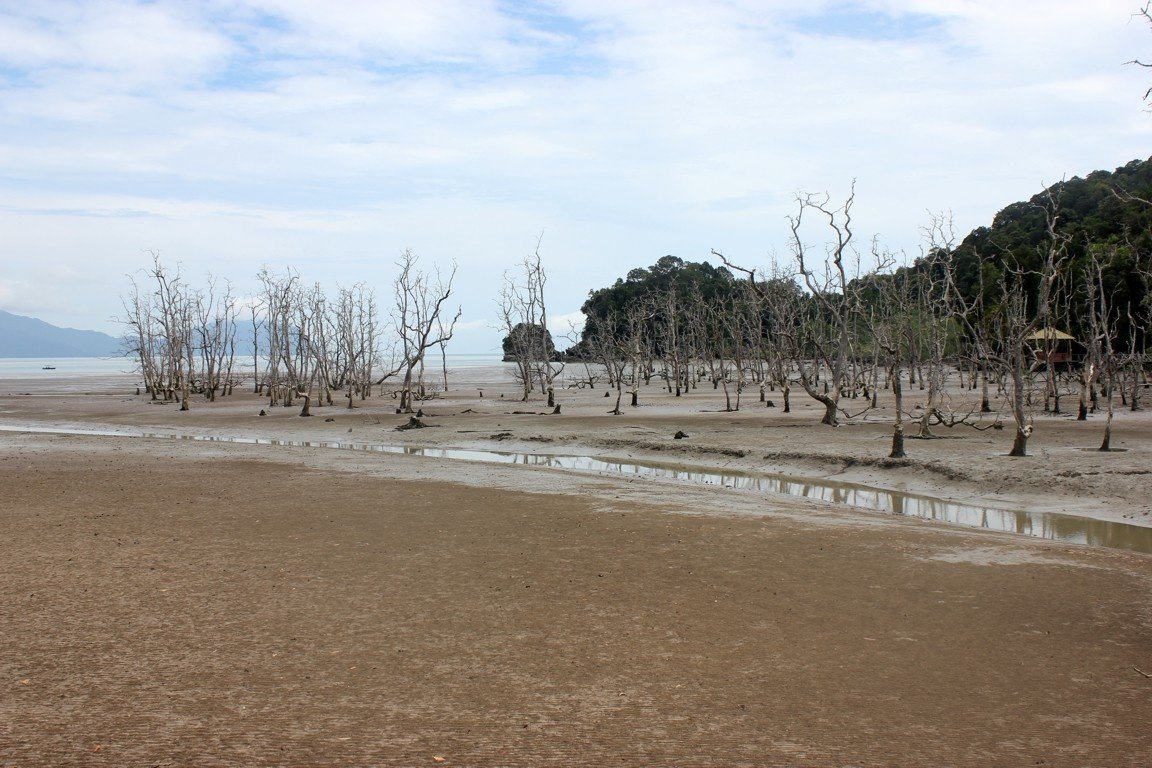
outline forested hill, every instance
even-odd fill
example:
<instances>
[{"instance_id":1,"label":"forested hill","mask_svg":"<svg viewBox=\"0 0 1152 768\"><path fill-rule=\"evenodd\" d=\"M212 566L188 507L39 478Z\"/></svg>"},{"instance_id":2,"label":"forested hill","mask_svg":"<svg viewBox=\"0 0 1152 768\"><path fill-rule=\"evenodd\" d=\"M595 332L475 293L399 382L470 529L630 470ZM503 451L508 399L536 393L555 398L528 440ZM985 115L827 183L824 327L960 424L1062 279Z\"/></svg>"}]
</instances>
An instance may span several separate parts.
<instances>
[{"instance_id":1,"label":"forested hill","mask_svg":"<svg viewBox=\"0 0 1152 768\"><path fill-rule=\"evenodd\" d=\"M1083 178L1076 177L1054 184L1028 201L1013 203L999 212L989 227L980 227L972 231L957 249L958 253L980 250L986 254L1033 252L1049 238L1047 212L1054 212L1057 218L1056 233L1069 237L1069 247L1073 254L1079 254L1091 245L1129 245L1146 254L1152 242L1152 160L1135 160L1112 172L1096 171Z\"/></svg>"},{"instance_id":2,"label":"forested hill","mask_svg":"<svg viewBox=\"0 0 1152 768\"><path fill-rule=\"evenodd\" d=\"M1139 308L1148 298L1148 272L1152 267L1152 159L1133 161L1113 172L1096 171L1083 178L1075 177L1052 185L1027 201L1014 203L999 211L990 226L974 229L952 253L962 292L972 298L979 293L982 279L985 295L995 303L998 284L1007 270L1018 269L1035 273L1051 247L1059 249L1063 265L1058 275L1057 298L1068 310L1061 321L1074 336L1084 331L1074 298L1089 261L1097 260L1104 265L1106 294L1117 317L1121 341L1128 336L1127 316L1130 308Z\"/></svg>"},{"instance_id":3,"label":"forested hill","mask_svg":"<svg viewBox=\"0 0 1152 768\"><path fill-rule=\"evenodd\" d=\"M1121 347L1143 343L1143 332L1127 318L1144 316L1149 295L1149 273L1152 269L1152 159L1133 161L1113 172L1099 171L1057 183L1026 201L1012 203L999 212L991 224L974 230L949 252L939 251L890 277L861 276L865 281L885 280L938 269L941 254L952 260L959 289L972 304L983 289L983 310L995 313L1005 285L1015 272L1021 273L1032 312L1036 307L1037 275L1041 262L1053 247L1059 250L1060 268L1055 280L1052 322L1078 337L1085 332L1083 284L1092 260L1103 265L1104 288L1115 323L1115 342ZM673 296L679 304L699 304L714 313L730 300L739 276L722 267L665 256L648 269L635 269L611 286L591 291L581 310L587 315L582 343L568 352L574 355L590 355L589 338L599 329L610 328L612 338L628 335L629 308L646 305L641 324L652 339L668 334L668 310L660 303ZM802 291L796 280L788 290Z\"/></svg>"}]
</instances>

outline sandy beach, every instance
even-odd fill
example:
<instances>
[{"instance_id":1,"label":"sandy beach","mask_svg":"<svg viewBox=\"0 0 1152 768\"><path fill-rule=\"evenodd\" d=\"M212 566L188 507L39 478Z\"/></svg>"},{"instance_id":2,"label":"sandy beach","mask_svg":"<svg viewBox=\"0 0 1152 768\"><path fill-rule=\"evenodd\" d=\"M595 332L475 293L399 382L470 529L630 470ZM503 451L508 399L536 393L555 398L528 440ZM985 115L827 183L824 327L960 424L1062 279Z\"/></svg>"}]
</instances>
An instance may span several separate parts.
<instances>
[{"instance_id":1,"label":"sandy beach","mask_svg":"<svg viewBox=\"0 0 1152 768\"><path fill-rule=\"evenodd\" d=\"M693 479L351 450L334 444L499 451L527 456L585 456L711 473L774 473L918 494L959 503L1139 526L1152 526L1152 414L1117 410L1113 453L1098 453L1103 417L1038 416L1029 458L1008 459L1011 431L936 428L939 440L908 440L908 460L886 461L892 419L885 406L837 430L819 425L818 407L795 394L790 415L745 393L740 411L723 413L724 395L709 386L677 399L652 387L616 417L602 387L560 389L561 414L551 415L540 398L520 403L512 380L496 368L459 372L441 396L423 403L425 429L396 430L408 421L388 396L314 409L311 419L247 393L179 408L148 403L128 376L79 381L68 377L0 380L1 630L0 765L104 765L1145 766L1152 760L1152 554L967 528Z\"/></svg>"}]
</instances>

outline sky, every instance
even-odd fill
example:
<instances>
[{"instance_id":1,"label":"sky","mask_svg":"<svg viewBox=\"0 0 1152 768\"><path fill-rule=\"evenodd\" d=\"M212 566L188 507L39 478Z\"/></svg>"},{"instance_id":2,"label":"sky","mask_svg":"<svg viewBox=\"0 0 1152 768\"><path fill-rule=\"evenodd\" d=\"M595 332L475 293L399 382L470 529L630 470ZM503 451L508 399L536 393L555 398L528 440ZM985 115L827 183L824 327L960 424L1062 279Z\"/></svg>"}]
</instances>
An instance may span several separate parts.
<instances>
[{"instance_id":1,"label":"sky","mask_svg":"<svg viewBox=\"0 0 1152 768\"><path fill-rule=\"evenodd\" d=\"M1136 15L1142 0L540 0L326 0L0 0L0 308L63 326L120 333L121 297L155 253L194 285L228 279L239 296L253 294L259 269L289 270L330 290L365 282L387 308L400 255L409 248L427 271L457 267L454 296L463 313L449 353L495 353L501 345L497 301L503 275L540 247L554 333L569 328L587 294L667 255L716 263L712 248L756 268L789 259L788 222L800 194L814 192L841 203L856 184L853 213L857 242L865 252L873 239L912 259L933 216L950 216L958 236L990 223L997 211L1058 181L1152 156L1152 116L1143 100L1152 72L1124 62L1152 58L1152 28ZM819 247L826 234L813 227L803 237Z\"/></svg>"}]
</instances>

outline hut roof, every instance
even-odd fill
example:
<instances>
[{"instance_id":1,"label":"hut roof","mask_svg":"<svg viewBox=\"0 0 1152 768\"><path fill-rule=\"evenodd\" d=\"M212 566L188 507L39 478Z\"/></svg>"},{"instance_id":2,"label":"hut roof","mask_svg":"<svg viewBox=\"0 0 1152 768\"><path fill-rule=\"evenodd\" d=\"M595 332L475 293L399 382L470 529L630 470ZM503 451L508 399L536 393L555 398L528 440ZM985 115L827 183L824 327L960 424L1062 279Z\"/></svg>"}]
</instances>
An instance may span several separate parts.
<instances>
[{"instance_id":1,"label":"hut roof","mask_svg":"<svg viewBox=\"0 0 1152 768\"><path fill-rule=\"evenodd\" d=\"M1075 338L1069 334L1053 327L1046 327L1039 329L1025 337L1028 341L1051 341L1068 340L1075 341Z\"/></svg>"}]
</instances>

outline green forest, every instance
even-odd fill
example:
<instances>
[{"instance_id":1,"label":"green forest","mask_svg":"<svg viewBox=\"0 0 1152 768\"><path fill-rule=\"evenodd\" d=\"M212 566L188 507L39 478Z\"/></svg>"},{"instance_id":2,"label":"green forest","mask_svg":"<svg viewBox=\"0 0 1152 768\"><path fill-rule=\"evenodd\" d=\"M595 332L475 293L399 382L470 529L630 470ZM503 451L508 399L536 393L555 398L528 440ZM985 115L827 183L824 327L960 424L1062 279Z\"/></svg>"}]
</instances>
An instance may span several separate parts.
<instances>
[{"instance_id":1,"label":"green forest","mask_svg":"<svg viewBox=\"0 0 1152 768\"><path fill-rule=\"evenodd\" d=\"M876 296L876 282L903 281L951 265L961 298L970 303L981 302L988 313L996 311L1007 273L1020 272L1026 289L1030 319L1039 313L1041 263L1052 248L1063 252L1053 300L1056 304L1054 323L1080 339L1088 333L1088 314L1083 311L1084 278L1092 262L1101 262L1104 292L1110 297L1116 326L1113 341L1119 348L1144 347L1144 327L1131 321L1147 312L1149 299L1148 273L1152 262L1152 161L1137 159L1114 171L1098 171L1054 184L1029 200L1010 204L997 214L990 225L973 230L953 247L935 241L929 254L895 270L857 275L853 280L872 286L865 294ZM581 308L587 319L580 344L568 351L573 358L589 355L590 342L610 324L620 334L627 307L675 292L684 300L694 297L713 307L732 301L739 277L723 265L664 256L649 268L633 269L609 287L592 290ZM655 308L646 321L651 333L667 319Z\"/></svg>"}]
</instances>

